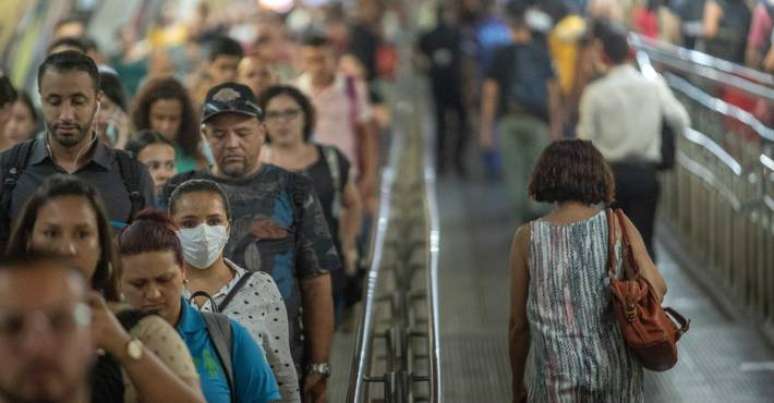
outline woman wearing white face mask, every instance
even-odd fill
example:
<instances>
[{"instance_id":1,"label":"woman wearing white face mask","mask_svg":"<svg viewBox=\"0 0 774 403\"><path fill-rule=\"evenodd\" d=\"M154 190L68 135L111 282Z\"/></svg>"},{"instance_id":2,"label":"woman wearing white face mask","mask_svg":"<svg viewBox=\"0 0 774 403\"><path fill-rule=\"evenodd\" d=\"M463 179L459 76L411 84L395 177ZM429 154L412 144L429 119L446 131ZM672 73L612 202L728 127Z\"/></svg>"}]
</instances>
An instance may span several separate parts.
<instances>
[{"instance_id":1,"label":"woman wearing white face mask","mask_svg":"<svg viewBox=\"0 0 774 403\"><path fill-rule=\"evenodd\" d=\"M168 203L170 216L179 228L178 236L181 242L188 283L187 288L190 293L201 291L211 296L216 306L208 298L195 298L196 304L204 311L219 311L243 324L266 353L268 362L273 368L284 402L300 402L299 385L297 374L290 352L288 323L285 305L276 284L270 275L262 272L248 272L223 257L223 250L226 245L230 228L230 208L225 193L215 182L204 180L190 180L180 185L172 194Z\"/></svg>"}]
</instances>

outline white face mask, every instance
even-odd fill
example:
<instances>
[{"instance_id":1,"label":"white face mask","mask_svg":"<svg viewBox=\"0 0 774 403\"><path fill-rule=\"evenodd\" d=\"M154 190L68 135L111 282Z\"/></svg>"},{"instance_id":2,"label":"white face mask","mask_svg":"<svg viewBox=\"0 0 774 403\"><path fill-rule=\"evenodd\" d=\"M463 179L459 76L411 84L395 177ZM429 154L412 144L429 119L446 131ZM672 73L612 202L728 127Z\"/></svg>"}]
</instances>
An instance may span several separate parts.
<instances>
[{"instance_id":1,"label":"white face mask","mask_svg":"<svg viewBox=\"0 0 774 403\"><path fill-rule=\"evenodd\" d=\"M224 225L211 226L203 223L194 228L184 228L179 230L177 234L182 244L184 260L191 266L200 269L207 269L216 261L221 254L228 240L228 233Z\"/></svg>"}]
</instances>

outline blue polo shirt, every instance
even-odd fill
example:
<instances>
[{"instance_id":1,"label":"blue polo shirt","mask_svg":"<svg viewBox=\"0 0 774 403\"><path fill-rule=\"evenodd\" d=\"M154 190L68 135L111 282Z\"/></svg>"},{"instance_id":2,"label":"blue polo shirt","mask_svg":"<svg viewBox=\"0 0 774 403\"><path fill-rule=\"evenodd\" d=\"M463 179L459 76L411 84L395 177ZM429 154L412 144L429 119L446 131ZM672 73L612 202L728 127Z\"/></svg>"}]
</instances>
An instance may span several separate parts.
<instances>
[{"instance_id":1,"label":"blue polo shirt","mask_svg":"<svg viewBox=\"0 0 774 403\"><path fill-rule=\"evenodd\" d=\"M263 403L281 399L276 380L261 348L251 337L246 329L236 321L231 320L232 340L231 358L233 367L236 395L235 403ZM232 403L227 380L216 350L210 338L201 312L182 299L181 308L181 316L178 322L177 329L190 351L199 376L202 390L208 403Z\"/></svg>"}]
</instances>

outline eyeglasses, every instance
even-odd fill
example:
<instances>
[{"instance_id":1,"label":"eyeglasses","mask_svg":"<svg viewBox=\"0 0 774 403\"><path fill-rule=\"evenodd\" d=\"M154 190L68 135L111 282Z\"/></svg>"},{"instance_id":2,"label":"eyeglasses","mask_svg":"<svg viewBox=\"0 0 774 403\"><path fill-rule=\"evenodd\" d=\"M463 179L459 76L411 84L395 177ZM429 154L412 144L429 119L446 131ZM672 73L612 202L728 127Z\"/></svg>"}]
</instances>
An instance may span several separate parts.
<instances>
[{"instance_id":1,"label":"eyeglasses","mask_svg":"<svg viewBox=\"0 0 774 403\"><path fill-rule=\"evenodd\" d=\"M300 109L289 109L282 111L267 111L265 118L268 121L276 122L281 120L286 121L290 121L294 119L300 115L301 111Z\"/></svg>"},{"instance_id":2,"label":"eyeglasses","mask_svg":"<svg viewBox=\"0 0 774 403\"><path fill-rule=\"evenodd\" d=\"M68 307L60 307L49 310L37 310L26 312L4 312L0 310L0 339L5 339L18 341L33 321L39 324L42 319L50 332L58 336L62 336L72 332L78 328L82 328L90 325L91 321L91 310L87 304L83 303L77 303Z\"/></svg>"}]
</instances>

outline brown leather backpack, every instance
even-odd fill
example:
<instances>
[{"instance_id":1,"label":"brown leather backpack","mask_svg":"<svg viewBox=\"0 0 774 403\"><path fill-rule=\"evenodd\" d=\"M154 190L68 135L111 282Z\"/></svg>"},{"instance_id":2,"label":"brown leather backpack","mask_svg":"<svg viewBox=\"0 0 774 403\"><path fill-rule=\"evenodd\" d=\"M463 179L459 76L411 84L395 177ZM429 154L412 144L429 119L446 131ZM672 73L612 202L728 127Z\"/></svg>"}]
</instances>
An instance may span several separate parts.
<instances>
[{"instance_id":1,"label":"brown leather backpack","mask_svg":"<svg viewBox=\"0 0 774 403\"><path fill-rule=\"evenodd\" d=\"M690 321L672 309L661 307L660 299L654 291L652 286L640 272L641 265L633 251L623 213L620 209L614 212L608 208L607 214L609 233L608 275L610 288L613 295L613 306L615 315L627 345L639 359L645 368L655 371L664 371L670 369L676 364L678 357L676 342L689 328ZM615 254L616 236L616 215L620 224L623 246L623 263L629 278L620 279L616 278L616 258Z\"/></svg>"}]
</instances>

